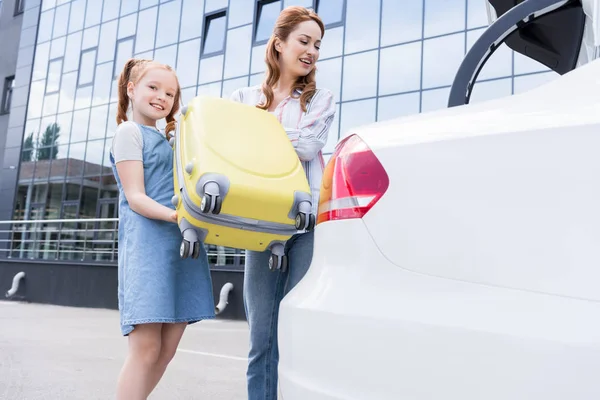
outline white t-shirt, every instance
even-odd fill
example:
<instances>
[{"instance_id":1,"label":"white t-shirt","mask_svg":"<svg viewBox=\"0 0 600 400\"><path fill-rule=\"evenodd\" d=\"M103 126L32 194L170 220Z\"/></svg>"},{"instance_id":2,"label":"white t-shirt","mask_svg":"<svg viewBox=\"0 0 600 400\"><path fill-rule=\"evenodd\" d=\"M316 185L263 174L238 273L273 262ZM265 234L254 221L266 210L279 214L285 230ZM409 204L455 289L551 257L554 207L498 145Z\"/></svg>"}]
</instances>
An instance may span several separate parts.
<instances>
[{"instance_id":1,"label":"white t-shirt","mask_svg":"<svg viewBox=\"0 0 600 400\"><path fill-rule=\"evenodd\" d=\"M130 160L143 161L143 139L141 131L137 125L130 121L126 121L118 125L115 135L113 138L111 149L115 164L121 161L126 161Z\"/></svg>"}]
</instances>

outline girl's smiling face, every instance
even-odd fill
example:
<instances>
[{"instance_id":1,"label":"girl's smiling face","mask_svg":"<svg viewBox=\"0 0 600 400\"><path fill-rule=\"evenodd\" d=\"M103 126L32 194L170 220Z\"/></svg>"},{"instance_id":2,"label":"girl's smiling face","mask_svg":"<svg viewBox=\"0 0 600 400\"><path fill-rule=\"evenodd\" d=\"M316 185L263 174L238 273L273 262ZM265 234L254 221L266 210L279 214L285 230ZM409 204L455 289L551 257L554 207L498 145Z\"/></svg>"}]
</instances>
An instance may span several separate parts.
<instances>
[{"instance_id":1,"label":"girl's smiling face","mask_svg":"<svg viewBox=\"0 0 600 400\"><path fill-rule=\"evenodd\" d=\"M174 100L177 92L178 84L174 72L161 68L154 68L150 67L136 84L129 82L127 86L127 93L132 102L133 110L133 120L144 125L155 126L157 120L165 118L171 111L174 105Z\"/></svg>"}]
</instances>

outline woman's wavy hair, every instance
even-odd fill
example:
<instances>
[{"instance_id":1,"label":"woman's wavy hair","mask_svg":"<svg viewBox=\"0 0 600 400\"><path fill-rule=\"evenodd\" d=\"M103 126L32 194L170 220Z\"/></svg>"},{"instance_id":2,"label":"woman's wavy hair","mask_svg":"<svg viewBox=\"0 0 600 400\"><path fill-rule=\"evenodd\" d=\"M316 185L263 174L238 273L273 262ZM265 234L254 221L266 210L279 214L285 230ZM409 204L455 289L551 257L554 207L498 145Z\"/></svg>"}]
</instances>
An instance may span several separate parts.
<instances>
[{"instance_id":1,"label":"woman's wavy hair","mask_svg":"<svg viewBox=\"0 0 600 400\"><path fill-rule=\"evenodd\" d=\"M267 65L267 69L265 79L262 84L262 91L266 98L265 104L257 104L258 108L268 110L274 98L273 87L278 81L280 77L280 70L278 61L279 54L275 47L276 37L285 42L288 38L291 32L295 30L300 23L307 21L315 21L319 26L323 37L325 32L325 27L321 19L313 10L298 6L289 6L284 9L278 17L272 34L267 44L266 49L265 61ZM316 91L316 66L308 75L299 77L291 89L291 96L297 90L301 90L300 101L302 110L306 113L306 105L312 98Z\"/></svg>"},{"instance_id":2,"label":"woman's wavy hair","mask_svg":"<svg viewBox=\"0 0 600 400\"><path fill-rule=\"evenodd\" d=\"M173 68L168 65L159 63L152 60L144 59L136 59L132 58L126 62L123 70L120 75L118 82L118 108L116 120L117 124L121 123L128 120L127 113L129 107L130 101L127 91L127 86L129 82L135 84L152 68L161 68L173 72L177 83L177 91L174 98L173 106L170 112L166 117L167 124L165 130L165 137L169 138L169 133L175 129L175 115L178 111L180 106L181 90L177 77Z\"/></svg>"}]
</instances>

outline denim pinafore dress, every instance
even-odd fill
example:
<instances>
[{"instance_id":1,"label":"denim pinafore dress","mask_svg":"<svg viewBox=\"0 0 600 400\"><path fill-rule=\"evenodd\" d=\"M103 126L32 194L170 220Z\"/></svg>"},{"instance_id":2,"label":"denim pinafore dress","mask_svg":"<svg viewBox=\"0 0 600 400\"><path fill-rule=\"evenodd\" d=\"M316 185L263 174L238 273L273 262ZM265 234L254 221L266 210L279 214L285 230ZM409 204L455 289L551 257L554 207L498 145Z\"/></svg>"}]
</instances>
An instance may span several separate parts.
<instances>
[{"instance_id":1,"label":"denim pinafore dress","mask_svg":"<svg viewBox=\"0 0 600 400\"><path fill-rule=\"evenodd\" d=\"M200 256L196 259L181 259L179 253L182 236L177 224L163 221L148 219L133 211L126 200L113 158L111 153L112 168L119 190L118 273L118 300L120 315L121 331L123 335L128 335L137 324L152 323L193 323L201 320L214 318L214 303L211 278L206 254L204 246L200 245ZM173 169L173 152L164 135L154 128L137 124L141 131L143 142L143 158L144 180L146 194L157 202L174 210L171 200L174 192Z\"/></svg>"}]
</instances>

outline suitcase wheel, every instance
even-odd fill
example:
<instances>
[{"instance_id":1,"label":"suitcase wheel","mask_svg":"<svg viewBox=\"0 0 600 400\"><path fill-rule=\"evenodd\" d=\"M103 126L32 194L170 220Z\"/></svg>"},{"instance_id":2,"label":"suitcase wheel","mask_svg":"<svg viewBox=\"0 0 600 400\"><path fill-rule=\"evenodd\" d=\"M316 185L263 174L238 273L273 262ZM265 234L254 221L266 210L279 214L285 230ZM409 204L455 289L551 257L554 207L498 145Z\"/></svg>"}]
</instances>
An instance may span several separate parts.
<instances>
[{"instance_id":1,"label":"suitcase wheel","mask_svg":"<svg viewBox=\"0 0 600 400\"><path fill-rule=\"evenodd\" d=\"M314 230L316 223L316 218L314 214L310 214L309 216L309 220L308 224L307 231L311 231Z\"/></svg>"},{"instance_id":2,"label":"suitcase wheel","mask_svg":"<svg viewBox=\"0 0 600 400\"><path fill-rule=\"evenodd\" d=\"M288 266L288 258L286 255L280 256L276 254L271 254L271 255L269 259L269 268L272 272L276 270L281 269L282 273L286 271Z\"/></svg>"},{"instance_id":3,"label":"suitcase wheel","mask_svg":"<svg viewBox=\"0 0 600 400\"><path fill-rule=\"evenodd\" d=\"M203 213L207 213L211 211L212 208L212 214L220 214L222 201L220 196L213 196L209 194L204 194L202 200L200 209Z\"/></svg>"},{"instance_id":4,"label":"suitcase wheel","mask_svg":"<svg viewBox=\"0 0 600 400\"><path fill-rule=\"evenodd\" d=\"M192 257L193 259L197 259L199 255L200 251L200 242L195 242L193 245Z\"/></svg>"},{"instance_id":5,"label":"suitcase wheel","mask_svg":"<svg viewBox=\"0 0 600 400\"><path fill-rule=\"evenodd\" d=\"M295 226L297 230L301 230L305 228L306 226L306 214L302 212L300 212L296 215L295 222Z\"/></svg>"},{"instance_id":6,"label":"suitcase wheel","mask_svg":"<svg viewBox=\"0 0 600 400\"><path fill-rule=\"evenodd\" d=\"M189 253L190 246L190 242L184 239L183 239L181 244L180 247L180 256L182 259L186 259L188 257Z\"/></svg>"},{"instance_id":7,"label":"suitcase wheel","mask_svg":"<svg viewBox=\"0 0 600 400\"><path fill-rule=\"evenodd\" d=\"M197 259L199 255L200 251L200 242L196 242L192 243L185 239L183 239L180 248L180 257L183 259L187 259L190 254L193 259Z\"/></svg>"}]
</instances>

